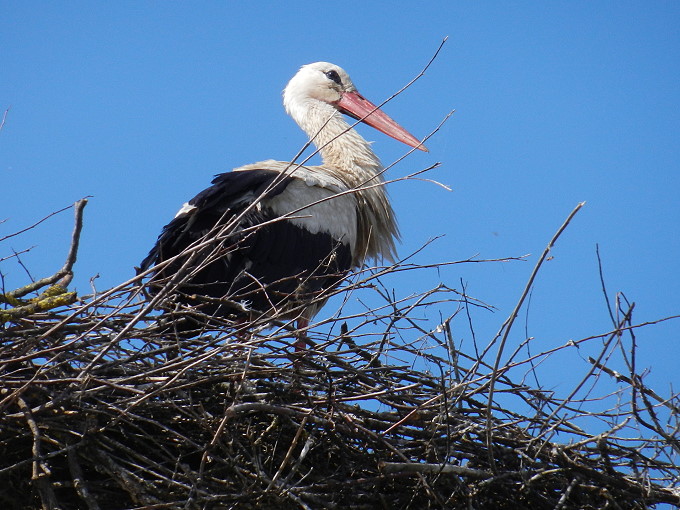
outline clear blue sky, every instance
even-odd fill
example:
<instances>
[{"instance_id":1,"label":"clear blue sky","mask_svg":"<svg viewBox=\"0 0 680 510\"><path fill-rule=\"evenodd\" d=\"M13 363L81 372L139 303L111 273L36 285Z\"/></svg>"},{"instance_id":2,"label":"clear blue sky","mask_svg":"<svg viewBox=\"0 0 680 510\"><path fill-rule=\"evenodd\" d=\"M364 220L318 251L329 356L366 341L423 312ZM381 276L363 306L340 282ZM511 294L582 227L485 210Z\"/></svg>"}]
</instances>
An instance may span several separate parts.
<instances>
[{"instance_id":1,"label":"clear blue sky","mask_svg":"<svg viewBox=\"0 0 680 510\"><path fill-rule=\"evenodd\" d=\"M428 142L430 154L415 154L390 171L393 178L441 161L430 177L450 185L452 193L422 182L399 183L389 188L405 240L399 250L404 255L436 236L444 235L417 258L420 263L531 254L527 263L461 265L405 277L395 283L401 296L443 281L458 288L462 278L470 294L499 308L496 313L474 312L478 340L484 345L510 312L545 244L578 201L588 202L559 241L540 274L531 298L526 331L545 347L611 329L598 277L595 244L599 243L609 292L622 291L636 304L636 323L680 313L680 29L680 4L673 2L518 2L513 3L427 2L396 7L394 2L64 2L13 2L0 0L0 109L10 108L0 142L0 237L90 194L75 281L79 293L89 293L89 279L97 274L100 291L129 278L161 229L183 202L208 185L213 174L267 158L289 160L306 140L281 107L281 90L300 65L322 59L344 66L364 95L378 103L406 84L425 65L445 35L450 40L425 77L384 109L414 134L424 137L451 109L457 109L450 121ZM22 259L35 277L51 274L64 262L73 218L69 211L32 232L0 244L0 258L35 245ZM638 331L639 367L651 367L650 380L666 392L669 383L678 384L680 320ZM406 152L403 146L375 131L362 129L386 164ZM561 392L572 388L563 380L588 368L576 355L573 365L561 365L544 384ZM12 260L0 264L9 288L27 282L22 269ZM525 313L510 340L513 347L525 337ZM453 336L470 339L462 321Z\"/></svg>"}]
</instances>

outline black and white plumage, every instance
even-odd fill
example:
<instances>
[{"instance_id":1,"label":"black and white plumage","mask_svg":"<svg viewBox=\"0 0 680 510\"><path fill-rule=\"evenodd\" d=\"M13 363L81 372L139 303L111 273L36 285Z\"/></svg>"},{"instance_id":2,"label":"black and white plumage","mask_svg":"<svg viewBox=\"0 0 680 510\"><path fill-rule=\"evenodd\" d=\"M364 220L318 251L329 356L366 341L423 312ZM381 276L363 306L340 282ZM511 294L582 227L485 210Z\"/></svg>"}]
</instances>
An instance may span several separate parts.
<instances>
[{"instance_id":1,"label":"black and white plumage","mask_svg":"<svg viewBox=\"0 0 680 510\"><path fill-rule=\"evenodd\" d=\"M291 314L298 319L298 328L305 328L325 301L324 292L337 286L351 269L361 267L367 259L393 260L398 230L393 211L384 189L381 163L366 141L344 120L342 113L357 119L410 146L426 150L420 142L359 94L344 69L330 63L319 62L302 67L284 90L284 107L319 149L323 162L319 167L270 160L241 167L215 177L211 186L186 203L162 232L156 244L140 266L142 270L158 265L149 288L155 293L170 280L174 284L178 302L196 307L208 315L248 317L253 313L283 316Z\"/></svg>"}]
</instances>

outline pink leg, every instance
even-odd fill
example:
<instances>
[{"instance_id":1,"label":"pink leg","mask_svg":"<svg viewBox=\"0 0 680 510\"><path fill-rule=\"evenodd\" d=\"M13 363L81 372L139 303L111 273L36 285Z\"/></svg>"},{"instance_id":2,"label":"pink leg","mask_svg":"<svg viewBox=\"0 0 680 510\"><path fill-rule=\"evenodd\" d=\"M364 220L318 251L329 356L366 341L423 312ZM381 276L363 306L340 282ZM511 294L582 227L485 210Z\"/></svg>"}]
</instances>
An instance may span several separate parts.
<instances>
[{"instance_id":1,"label":"pink leg","mask_svg":"<svg viewBox=\"0 0 680 510\"><path fill-rule=\"evenodd\" d=\"M243 317L237 317L234 322L236 331L235 336L239 341L246 341L250 339L250 332L246 329L242 327L251 321Z\"/></svg>"},{"instance_id":2,"label":"pink leg","mask_svg":"<svg viewBox=\"0 0 680 510\"><path fill-rule=\"evenodd\" d=\"M305 350L307 344L305 339L307 335L306 330L309 325L309 319L300 317L297 322L297 332L296 334L297 338L294 344L295 352L298 353Z\"/></svg>"}]
</instances>

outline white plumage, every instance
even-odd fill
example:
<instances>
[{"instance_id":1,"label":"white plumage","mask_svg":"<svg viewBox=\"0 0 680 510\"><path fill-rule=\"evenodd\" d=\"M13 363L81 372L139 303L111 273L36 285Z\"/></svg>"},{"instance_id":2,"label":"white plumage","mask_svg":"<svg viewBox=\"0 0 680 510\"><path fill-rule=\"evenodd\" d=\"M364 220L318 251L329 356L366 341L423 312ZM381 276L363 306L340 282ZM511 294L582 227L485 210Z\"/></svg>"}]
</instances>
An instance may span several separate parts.
<instances>
[{"instance_id":1,"label":"white plumage","mask_svg":"<svg viewBox=\"0 0 680 510\"><path fill-rule=\"evenodd\" d=\"M303 329L325 301L327 291L338 285L351 269L362 266L368 258L393 260L398 232L395 216L383 186L382 165L370 146L345 120L342 113L358 119L410 146L425 150L420 142L359 94L346 72L338 66L323 61L302 67L285 88L283 96L285 109L316 145L322 157L323 165L303 167L292 163L269 160L244 166L216 177L212 185L185 204L165 228L141 267L145 269L174 258L156 271L149 288L154 294L170 279L176 284L175 293L177 302L200 309L209 315L243 317L245 303L249 316L253 313L293 315L298 318L298 327ZM210 248L191 256L206 238L214 238ZM215 236L225 224L233 227L227 235ZM183 329L194 329L201 324L186 324Z\"/></svg>"}]
</instances>

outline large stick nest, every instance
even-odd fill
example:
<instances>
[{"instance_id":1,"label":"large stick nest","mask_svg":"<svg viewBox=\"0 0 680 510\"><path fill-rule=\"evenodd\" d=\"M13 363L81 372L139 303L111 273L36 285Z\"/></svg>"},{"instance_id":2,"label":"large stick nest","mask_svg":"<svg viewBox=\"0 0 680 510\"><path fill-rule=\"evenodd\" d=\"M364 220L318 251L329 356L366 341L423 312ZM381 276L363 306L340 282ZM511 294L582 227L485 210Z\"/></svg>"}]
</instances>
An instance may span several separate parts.
<instances>
[{"instance_id":1,"label":"large stick nest","mask_svg":"<svg viewBox=\"0 0 680 510\"><path fill-rule=\"evenodd\" d=\"M620 328L599 337L603 355L592 361L586 378L611 378L619 384L617 408L605 408L595 417L608 426L589 433L575 419L584 412L576 391L566 399L511 381L511 363L497 363L501 334L485 351L471 355L456 348L449 327L452 319L473 304L468 297L443 286L399 301L373 285L371 289L387 302L362 316L338 317L310 329L307 352L294 353L289 323L222 324L191 340L176 336L171 327L179 312L156 315L142 298L137 280L101 295L87 297L56 312L37 306L23 314L7 315L0 345L0 502L8 508L114 509L133 508L532 508L647 508L660 503L680 504L678 485L678 398L661 399L635 374L614 373L604 362L630 328L630 308L623 313ZM421 311L434 305L453 310L436 328L420 327ZM374 275L353 284L369 288ZM18 308L15 292L4 308ZM529 364L533 356L512 365ZM561 348L544 356L559 356Z\"/></svg>"}]
</instances>

